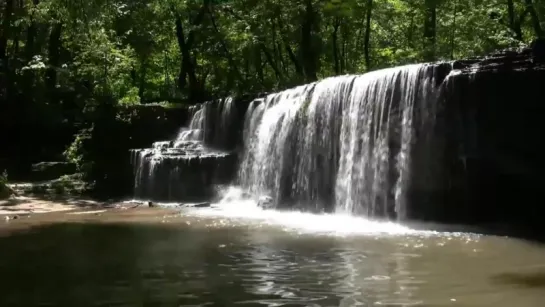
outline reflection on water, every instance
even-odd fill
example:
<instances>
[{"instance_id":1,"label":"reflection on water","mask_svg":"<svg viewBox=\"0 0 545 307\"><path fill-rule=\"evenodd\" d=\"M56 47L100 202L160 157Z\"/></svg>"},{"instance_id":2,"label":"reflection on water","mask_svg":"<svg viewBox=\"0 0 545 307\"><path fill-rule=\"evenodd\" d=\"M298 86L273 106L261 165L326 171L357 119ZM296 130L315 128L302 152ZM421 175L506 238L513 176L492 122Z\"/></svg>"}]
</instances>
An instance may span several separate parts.
<instances>
[{"instance_id":1,"label":"reflection on water","mask_svg":"<svg viewBox=\"0 0 545 307\"><path fill-rule=\"evenodd\" d=\"M545 248L512 239L455 233L417 232L395 225L372 223L366 226L367 231L351 232L317 231L317 226L295 228L296 216L324 224L344 222L346 229L365 222L359 219L320 217L291 213L276 214L248 219L203 210L166 217L160 222L119 222L113 217L107 222L89 219L85 222L46 224L0 238L0 306L315 306L541 306L545 296ZM333 228L322 224L321 230Z\"/></svg>"}]
</instances>

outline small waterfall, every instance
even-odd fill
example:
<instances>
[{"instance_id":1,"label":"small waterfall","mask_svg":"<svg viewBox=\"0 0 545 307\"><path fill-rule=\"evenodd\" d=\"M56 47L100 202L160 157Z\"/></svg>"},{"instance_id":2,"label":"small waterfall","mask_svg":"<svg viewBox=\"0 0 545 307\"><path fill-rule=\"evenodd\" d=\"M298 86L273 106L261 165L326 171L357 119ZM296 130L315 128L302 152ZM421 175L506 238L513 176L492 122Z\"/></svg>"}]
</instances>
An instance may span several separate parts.
<instances>
[{"instance_id":1,"label":"small waterfall","mask_svg":"<svg viewBox=\"0 0 545 307\"><path fill-rule=\"evenodd\" d=\"M153 143L151 148L131 150L131 162L133 166L134 178L134 197L141 199L148 199L158 201L199 201L208 200L215 195L216 185L229 183L233 178L237 162L236 157L230 150L232 146L234 132L227 130L232 127L236 109L231 98L213 101L190 107L189 111L191 118L188 126L181 129L176 137L170 141L161 141Z\"/></svg>"},{"instance_id":2,"label":"small waterfall","mask_svg":"<svg viewBox=\"0 0 545 307\"><path fill-rule=\"evenodd\" d=\"M407 208L407 199L414 171L412 167L413 145L424 122L434 115L422 111L435 103L437 83L435 66L424 64L387 69L356 76L346 76L334 77L274 94L251 103L246 114L244 126L244 154L239 173L239 179L242 186L252 194L272 196L277 207L297 207L315 211L331 211L360 214L372 217L394 216L404 218Z\"/></svg>"},{"instance_id":3,"label":"small waterfall","mask_svg":"<svg viewBox=\"0 0 545 307\"><path fill-rule=\"evenodd\" d=\"M205 113L206 103L205 105L191 106L189 109L191 119L188 128L182 128L177 137L175 142L198 141L204 141L204 134L203 132L205 128Z\"/></svg>"}]
</instances>

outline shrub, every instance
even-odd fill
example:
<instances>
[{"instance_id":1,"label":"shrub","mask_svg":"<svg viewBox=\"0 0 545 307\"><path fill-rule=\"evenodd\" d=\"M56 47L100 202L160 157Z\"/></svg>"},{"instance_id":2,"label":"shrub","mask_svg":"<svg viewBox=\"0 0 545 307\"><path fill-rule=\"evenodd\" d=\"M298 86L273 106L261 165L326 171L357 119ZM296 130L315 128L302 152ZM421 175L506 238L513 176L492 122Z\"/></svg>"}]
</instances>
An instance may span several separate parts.
<instances>
[{"instance_id":1,"label":"shrub","mask_svg":"<svg viewBox=\"0 0 545 307\"><path fill-rule=\"evenodd\" d=\"M92 167L92 159L91 154L89 151L89 142L91 142L91 138L92 128L81 130L76 136L73 142L64 153L66 160L76 165L76 170L87 175Z\"/></svg>"}]
</instances>

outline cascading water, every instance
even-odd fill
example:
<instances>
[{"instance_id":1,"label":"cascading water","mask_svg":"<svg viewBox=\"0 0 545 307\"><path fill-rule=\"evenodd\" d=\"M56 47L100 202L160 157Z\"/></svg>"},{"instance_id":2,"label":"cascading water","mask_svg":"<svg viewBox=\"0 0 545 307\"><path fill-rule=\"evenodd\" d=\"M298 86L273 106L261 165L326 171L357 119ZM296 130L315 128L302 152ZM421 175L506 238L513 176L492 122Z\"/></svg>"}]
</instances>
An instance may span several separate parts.
<instances>
[{"instance_id":1,"label":"cascading water","mask_svg":"<svg viewBox=\"0 0 545 307\"><path fill-rule=\"evenodd\" d=\"M174 140L168 141L155 142L151 148L131 150L131 162L134 168L135 188L135 197L142 199L149 199L159 201L202 201L210 199L215 193L216 185L230 182L235 171L236 163L236 155L229 151L229 143L232 138L231 131L226 131L234 116L235 109L231 98L223 100L214 101L191 107L190 111L191 119L188 127L181 129Z\"/></svg>"},{"instance_id":2,"label":"cascading water","mask_svg":"<svg viewBox=\"0 0 545 307\"><path fill-rule=\"evenodd\" d=\"M273 198L277 208L297 207L315 211L331 211L360 214L372 217L395 216L401 219L407 213L406 199L411 182L413 146L417 132L431 115L421 111L434 103L436 98L436 66L424 64L387 69L356 76L335 77L270 95L263 99L252 102L246 114L244 131L245 149L239 173L239 179L242 186L254 195L268 195Z\"/></svg>"},{"instance_id":3,"label":"cascading water","mask_svg":"<svg viewBox=\"0 0 545 307\"><path fill-rule=\"evenodd\" d=\"M244 215L251 208L260 214L278 214L264 209L298 209L302 211L336 213L340 216L359 215L368 218L382 218L453 223L488 223L499 220L512 221L516 224L526 220L525 216L514 214L511 208L485 204L490 197L499 200L506 198L516 202L523 196L534 195L541 175L534 166L543 162L532 147L539 139L539 118L543 110L535 98L543 96L543 89L537 85L543 77L543 65L530 56L532 50L517 52L509 51L486 58L435 64L410 65L358 75L334 77L262 97L246 105L243 100L206 103L195 108L190 126L181 132L175 142L157 142L152 149L134 151L137 195L150 195L154 198L176 198L180 190L194 191L211 186L218 164L228 167L236 181L223 180L231 185L221 202L212 205ZM210 164L185 167L183 163L205 160ZM524 108L512 108L512 101L525 103ZM226 151L231 152L230 160L217 158ZM518 135L530 135L529 141L521 141ZM517 121L516 129L503 122ZM539 218L531 220L531 225L541 225ZM174 150L182 158L174 158ZM515 85L524 90L514 91Z\"/></svg>"},{"instance_id":4,"label":"cascading water","mask_svg":"<svg viewBox=\"0 0 545 307\"><path fill-rule=\"evenodd\" d=\"M438 89L445 76L438 65L422 64L386 69L365 74L333 77L266 96L250 103L242 120L241 107L230 98L202 104L191 109L192 116L188 127L181 130L175 140L155 143L151 149L133 150L133 162L135 166L135 193L137 197L159 200L183 200L193 197L203 199L210 196L212 187L219 183L229 183L238 165L238 183L246 192L242 194L258 198L266 196L277 209L292 208L316 212L331 212L403 219L408 211L407 201L413 185L426 185L432 172L415 170L434 158L433 150L427 150L436 142L428 140L433 133ZM243 149L240 162L237 155L230 153L237 148L238 131L242 129ZM426 179L416 178L426 172Z\"/></svg>"},{"instance_id":5,"label":"cascading water","mask_svg":"<svg viewBox=\"0 0 545 307\"><path fill-rule=\"evenodd\" d=\"M193 141L204 141L204 134L203 132L206 126L205 123L205 119L207 104L202 105L189 107L191 118L188 128L182 128L177 137L175 141L176 143L180 142Z\"/></svg>"}]
</instances>

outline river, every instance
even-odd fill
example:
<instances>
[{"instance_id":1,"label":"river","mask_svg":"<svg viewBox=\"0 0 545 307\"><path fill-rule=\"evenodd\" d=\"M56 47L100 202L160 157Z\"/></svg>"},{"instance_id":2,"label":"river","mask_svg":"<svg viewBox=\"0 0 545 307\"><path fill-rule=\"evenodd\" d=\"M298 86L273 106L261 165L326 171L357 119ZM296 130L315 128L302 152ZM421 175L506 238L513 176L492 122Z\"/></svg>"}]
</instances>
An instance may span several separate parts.
<instances>
[{"instance_id":1,"label":"river","mask_svg":"<svg viewBox=\"0 0 545 307\"><path fill-rule=\"evenodd\" d=\"M24 217L14 221L0 222L0 306L344 306L541 306L545 298L545 246L516 239L459 232L422 231L391 223L374 222L349 216L264 211L251 206L239 205L217 209L169 210L144 210L139 215L129 210L83 215L60 214Z\"/></svg>"}]
</instances>

